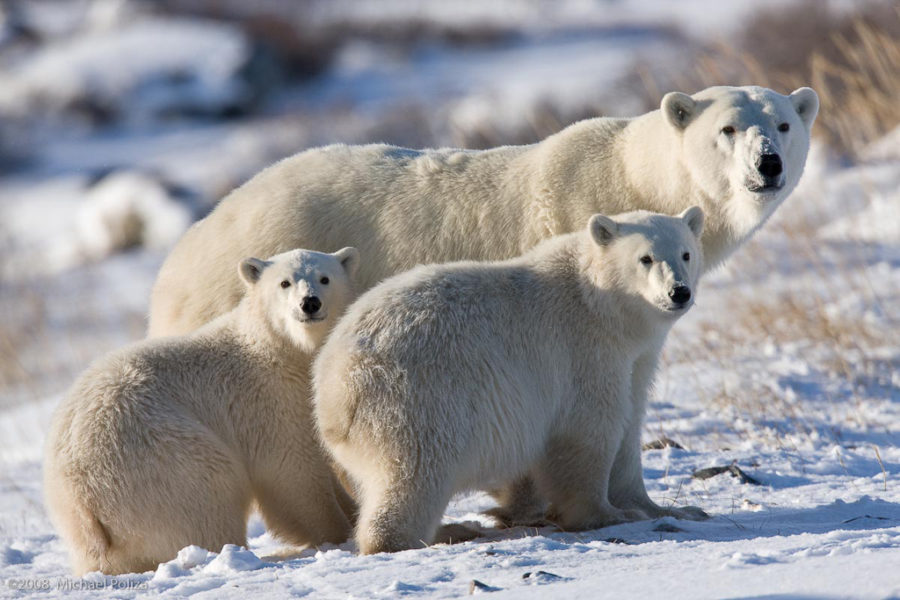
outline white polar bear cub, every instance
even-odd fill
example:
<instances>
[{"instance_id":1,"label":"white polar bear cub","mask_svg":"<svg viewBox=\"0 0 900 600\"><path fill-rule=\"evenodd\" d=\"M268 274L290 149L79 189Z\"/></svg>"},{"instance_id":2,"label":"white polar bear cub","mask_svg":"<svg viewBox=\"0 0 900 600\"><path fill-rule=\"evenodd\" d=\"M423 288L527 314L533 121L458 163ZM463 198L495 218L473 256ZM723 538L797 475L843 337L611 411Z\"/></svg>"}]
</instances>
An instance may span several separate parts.
<instances>
[{"instance_id":1,"label":"white polar bear cub","mask_svg":"<svg viewBox=\"0 0 900 600\"><path fill-rule=\"evenodd\" d=\"M675 91L664 96L659 109L632 119L595 118L578 122L538 143L479 151L447 149L417 151L385 145L346 146L338 145L304 151L267 168L221 201L214 211L187 232L164 263L152 292L149 333L152 337L189 332L235 306L244 292L230 265L244 256L271 255L297 246L332 250L355 245L367 258L358 279L361 291L414 265L462 260L502 260L521 254L545 238L579 230L591 215L646 210L672 215L698 204L707 216L702 242L707 264L717 264L739 247L773 212L795 187L806 163L811 129L820 105L815 91L803 87L788 95L753 86L708 88L690 96Z\"/></svg>"},{"instance_id":2,"label":"white polar bear cub","mask_svg":"<svg viewBox=\"0 0 900 600\"><path fill-rule=\"evenodd\" d=\"M348 538L355 506L336 479L315 430L309 391L308 358L352 299L351 278L359 260L355 248L346 248L333 254L296 250L262 260L250 258L240 262L238 271L249 291L237 308L188 336L145 341L99 359L79 378L55 413L45 453L45 496L50 515L70 548L75 574L98 570L111 574L146 570L174 557L182 547L193 544L217 551L225 544L246 545L246 522L254 500L271 532L294 544L338 543Z\"/></svg>"},{"instance_id":3,"label":"white polar bear cub","mask_svg":"<svg viewBox=\"0 0 900 600\"><path fill-rule=\"evenodd\" d=\"M699 237L703 226L703 210L694 206L676 218L642 211L614 217L592 216L585 231L550 239L519 258L493 263L464 262L420 267L384 281L360 297L335 328L314 363L315 414L325 444L354 481L362 507L356 536L362 553L409 549L432 539L450 496L461 490L502 485L527 473L533 475L539 492L551 501L557 521L566 529L592 528L647 517L644 508L663 510L648 499L641 476L640 449L620 461L632 471L616 476L629 489L610 489L613 464L639 431L652 371L636 366L648 356L655 357L671 325L691 306L702 265ZM611 502L611 495L630 501L623 508Z\"/></svg>"}]
</instances>

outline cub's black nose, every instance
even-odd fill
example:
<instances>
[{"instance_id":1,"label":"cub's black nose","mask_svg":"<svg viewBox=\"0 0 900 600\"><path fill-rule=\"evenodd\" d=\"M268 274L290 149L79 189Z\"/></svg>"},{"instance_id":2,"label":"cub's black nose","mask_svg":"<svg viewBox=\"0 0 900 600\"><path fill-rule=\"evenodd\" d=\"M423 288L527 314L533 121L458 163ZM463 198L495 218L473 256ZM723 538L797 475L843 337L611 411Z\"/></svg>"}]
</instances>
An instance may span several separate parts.
<instances>
[{"instance_id":1,"label":"cub's black nose","mask_svg":"<svg viewBox=\"0 0 900 600\"><path fill-rule=\"evenodd\" d=\"M774 178L781 174L783 169L782 160L778 154L765 154L761 156L758 166L758 170L765 178Z\"/></svg>"},{"instance_id":2,"label":"cub's black nose","mask_svg":"<svg viewBox=\"0 0 900 600\"><path fill-rule=\"evenodd\" d=\"M314 296L307 296L302 299L301 309L303 313L310 315L314 314L319 311L322 305L321 301L318 297Z\"/></svg>"},{"instance_id":3,"label":"cub's black nose","mask_svg":"<svg viewBox=\"0 0 900 600\"><path fill-rule=\"evenodd\" d=\"M669 296L672 301L677 304L683 304L689 301L691 297L691 291L689 287L681 285L673 287L669 292Z\"/></svg>"}]
</instances>

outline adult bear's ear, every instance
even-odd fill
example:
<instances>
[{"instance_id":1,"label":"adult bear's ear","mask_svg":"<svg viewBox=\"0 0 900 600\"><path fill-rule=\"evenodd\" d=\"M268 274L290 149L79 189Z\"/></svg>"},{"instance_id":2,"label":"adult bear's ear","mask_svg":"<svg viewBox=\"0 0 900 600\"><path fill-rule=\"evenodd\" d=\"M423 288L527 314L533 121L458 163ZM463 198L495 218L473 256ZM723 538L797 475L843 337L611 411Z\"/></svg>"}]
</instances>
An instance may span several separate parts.
<instances>
[{"instance_id":1,"label":"adult bear's ear","mask_svg":"<svg viewBox=\"0 0 900 600\"><path fill-rule=\"evenodd\" d=\"M696 109L696 101L688 95L680 92L669 92L662 99L660 108L663 115L666 120L671 126L677 130L683 130L689 123L695 115Z\"/></svg>"},{"instance_id":2,"label":"adult bear's ear","mask_svg":"<svg viewBox=\"0 0 900 600\"><path fill-rule=\"evenodd\" d=\"M259 280L264 269L272 263L251 257L245 259L240 262L238 269L240 277L249 287L255 285Z\"/></svg>"},{"instance_id":3,"label":"adult bear's ear","mask_svg":"<svg viewBox=\"0 0 900 600\"><path fill-rule=\"evenodd\" d=\"M701 237L704 223L704 211L698 206L692 206L684 211L679 215L697 238Z\"/></svg>"},{"instance_id":4,"label":"adult bear's ear","mask_svg":"<svg viewBox=\"0 0 900 600\"><path fill-rule=\"evenodd\" d=\"M353 247L346 247L333 254L341 263L350 278L353 278L357 270L359 263L359 253L357 249Z\"/></svg>"},{"instance_id":5,"label":"adult bear's ear","mask_svg":"<svg viewBox=\"0 0 900 600\"><path fill-rule=\"evenodd\" d=\"M819 99L817 94L812 88L806 87L802 87L792 92L789 97L796 111L807 128L810 129L817 115L819 108Z\"/></svg>"},{"instance_id":6,"label":"adult bear's ear","mask_svg":"<svg viewBox=\"0 0 900 600\"><path fill-rule=\"evenodd\" d=\"M601 214L596 214L590 218L588 225L588 229L595 243L600 246L604 246L610 243L618 234L618 224L611 219Z\"/></svg>"}]
</instances>

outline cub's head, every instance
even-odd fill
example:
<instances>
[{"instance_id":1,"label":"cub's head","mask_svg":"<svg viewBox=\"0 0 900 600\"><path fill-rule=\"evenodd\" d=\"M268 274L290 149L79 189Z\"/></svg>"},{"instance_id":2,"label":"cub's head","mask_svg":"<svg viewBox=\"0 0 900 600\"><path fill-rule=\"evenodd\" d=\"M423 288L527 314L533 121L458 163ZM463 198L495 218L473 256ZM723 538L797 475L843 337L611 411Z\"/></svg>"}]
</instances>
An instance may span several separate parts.
<instances>
[{"instance_id":1,"label":"cub's head","mask_svg":"<svg viewBox=\"0 0 900 600\"><path fill-rule=\"evenodd\" d=\"M331 254L299 249L276 255L268 259L246 258L239 265L239 274L248 287L247 296L254 309L265 318L272 330L281 333L302 349L309 351L314 350L353 299L352 279L358 266L359 256L356 248L348 247Z\"/></svg>"},{"instance_id":2,"label":"cub's head","mask_svg":"<svg viewBox=\"0 0 900 600\"><path fill-rule=\"evenodd\" d=\"M734 232L739 236L747 235L764 222L799 181L808 153L811 129L819 108L818 95L809 87L800 88L786 96L765 88L749 86L745 87L711 87L691 96L678 92L667 93L661 101L661 111L665 121L682 140L682 159L693 181L710 197L727 203L722 212Z\"/></svg>"},{"instance_id":3,"label":"cub's head","mask_svg":"<svg viewBox=\"0 0 900 600\"><path fill-rule=\"evenodd\" d=\"M613 288L633 298L652 315L668 318L677 318L686 312L693 304L699 277L702 271L703 256L699 239L703 227L704 215L700 207L693 207L674 217L642 211L610 217L595 215L589 220L588 230L593 243L599 247L596 276L598 284L605 288Z\"/></svg>"}]
</instances>

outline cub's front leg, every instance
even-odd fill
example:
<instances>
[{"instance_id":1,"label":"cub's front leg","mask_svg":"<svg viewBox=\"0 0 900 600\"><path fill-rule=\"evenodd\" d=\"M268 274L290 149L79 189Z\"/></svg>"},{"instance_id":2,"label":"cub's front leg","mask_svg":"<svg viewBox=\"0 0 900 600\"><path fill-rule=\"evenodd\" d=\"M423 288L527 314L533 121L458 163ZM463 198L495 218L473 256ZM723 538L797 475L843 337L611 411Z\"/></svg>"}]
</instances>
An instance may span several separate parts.
<instances>
[{"instance_id":1,"label":"cub's front leg","mask_svg":"<svg viewBox=\"0 0 900 600\"><path fill-rule=\"evenodd\" d=\"M551 503L547 518L565 530L587 530L646 518L643 513L617 508L608 499L608 483L615 451L622 435L608 435L602 439L592 436L569 436L552 440L548 445L546 455L534 472L537 485L541 492Z\"/></svg>"},{"instance_id":2,"label":"cub's front leg","mask_svg":"<svg viewBox=\"0 0 900 600\"><path fill-rule=\"evenodd\" d=\"M499 506L487 510L483 513L493 517L500 527L528 526L533 527L545 526L549 524L545 517L547 509L547 502L539 493L533 477L530 473L517 478L502 488L490 490L490 495L498 502Z\"/></svg>"},{"instance_id":3,"label":"cub's front leg","mask_svg":"<svg viewBox=\"0 0 900 600\"><path fill-rule=\"evenodd\" d=\"M631 380L627 366L607 361L589 365L584 372L592 374L579 382L565 420L551 435L542 458L534 472L539 492L551 502L549 518L565 529L574 530L595 528L646 518L640 511L619 508L610 502L609 484L616 455L625 435L630 409Z\"/></svg>"},{"instance_id":4,"label":"cub's front leg","mask_svg":"<svg viewBox=\"0 0 900 600\"><path fill-rule=\"evenodd\" d=\"M701 508L691 506L666 508L658 505L649 497L644 484L641 453L641 432L649 394L658 363L659 351L654 351L640 357L635 363L632 376L630 413L625 426L622 442L617 451L611 475L609 491L611 502L620 509L641 511L651 518L659 518L665 516L691 520L701 520L709 517Z\"/></svg>"}]
</instances>

